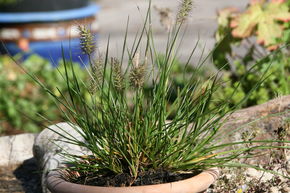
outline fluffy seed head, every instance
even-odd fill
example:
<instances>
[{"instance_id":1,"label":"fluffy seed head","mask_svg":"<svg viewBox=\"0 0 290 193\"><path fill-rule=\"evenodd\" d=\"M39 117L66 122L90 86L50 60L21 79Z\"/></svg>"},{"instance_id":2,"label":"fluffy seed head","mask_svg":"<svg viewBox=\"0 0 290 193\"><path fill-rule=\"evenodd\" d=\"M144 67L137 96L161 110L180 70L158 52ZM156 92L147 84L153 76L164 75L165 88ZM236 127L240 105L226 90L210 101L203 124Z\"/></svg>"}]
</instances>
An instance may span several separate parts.
<instances>
[{"instance_id":1,"label":"fluffy seed head","mask_svg":"<svg viewBox=\"0 0 290 193\"><path fill-rule=\"evenodd\" d=\"M115 87L117 91L121 92L123 91L125 86L124 85L124 77L122 73L121 66L120 62L115 58L111 58L111 63L113 71L113 81L114 87Z\"/></svg>"},{"instance_id":2,"label":"fluffy seed head","mask_svg":"<svg viewBox=\"0 0 290 193\"><path fill-rule=\"evenodd\" d=\"M91 74L90 87L90 91L91 93L95 93L101 86L103 78L103 62L101 58L99 59L94 61L92 66L91 67Z\"/></svg>"},{"instance_id":3,"label":"fluffy seed head","mask_svg":"<svg viewBox=\"0 0 290 193\"><path fill-rule=\"evenodd\" d=\"M180 23L185 21L187 18L192 9L193 5L193 4L192 0L182 0L182 2L179 8L177 16L177 22L181 22Z\"/></svg>"},{"instance_id":4,"label":"fluffy seed head","mask_svg":"<svg viewBox=\"0 0 290 193\"><path fill-rule=\"evenodd\" d=\"M130 72L129 78L130 80L130 84L133 88L138 89L142 88L143 84L144 84L146 69L146 62L142 63L144 64L139 64L139 54L136 54L136 55L133 60L133 64L132 68Z\"/></svg>"}]
</instances>

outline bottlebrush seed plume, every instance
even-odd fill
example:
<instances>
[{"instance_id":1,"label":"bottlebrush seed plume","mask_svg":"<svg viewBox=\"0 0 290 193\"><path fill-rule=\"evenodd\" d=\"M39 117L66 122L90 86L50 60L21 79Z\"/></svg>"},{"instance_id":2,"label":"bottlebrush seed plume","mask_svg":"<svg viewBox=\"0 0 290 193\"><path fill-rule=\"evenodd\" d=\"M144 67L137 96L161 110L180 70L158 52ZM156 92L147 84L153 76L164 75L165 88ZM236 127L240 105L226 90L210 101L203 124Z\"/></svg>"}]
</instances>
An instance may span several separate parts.
<instances>
[{"instance_id":1,"label":"bottlebrush seed plume","mask_svg":"<svg viewBox=\"0 0 290 193\"><path fill-rule=\"evenodd\" d=\"M90 88L90 92L93 93L94 93L101 87L103 78L103 60L101 58L94 61L92 66L91 67L91 73Z\"/></svg>"},{"instance_id":2,"label":"bottlebrush seed plume","mask_svg":"<svg viewBox=\"0 0 290 193\"><path fill-rule=\"evenodd\" d=\"M177 15L177 22L181 22L180 23L185 21L187 18L192 9L193 5L193 4L192 0L183 0L179 8Z\"/></svg>"},{"instance_id":3,"label":"bottlebrush seed plume","mask_svg":"<svg viewBox=\"0 0 290 193\"><path fill-rule=\"evenodd\" d=\"M146 62L142 63L144 64L138 64L140 63L139 58L139 54L136 54L136 55L133 60L133 65L131 70L130 73L129 77L130 81L130 85L134 88L138 89L142 88L143 84L144 84L146 68Z\"/></svg>"},{"instance_id":4,"label":"bottlebrush seed plume","mask_svg":"<svg viewBox=\"0 0 290 193\"><path fill-rule=\"evenodd\" d=\"M121 66L120 62L115 58L111 58L111 63L113 71L113 80L114 86L116 89L116 90L120 92L123 91L125 86L124 85L124 77L122 73Z\"/></svg>"},{"instance_id":5,"label":"bottlebrush seed plume","mask_svg":"<svg viewBox=\"0 0 290 193\"><path fill-rule=\"evenodd\" d=\"M89 55L93 53L95 50L95 45L94 38L93 34L92 34L90 29L85 26L78 26L78 28L80 39L80 45L83 52L84 53Z\"/></svg>"}]
</instances>

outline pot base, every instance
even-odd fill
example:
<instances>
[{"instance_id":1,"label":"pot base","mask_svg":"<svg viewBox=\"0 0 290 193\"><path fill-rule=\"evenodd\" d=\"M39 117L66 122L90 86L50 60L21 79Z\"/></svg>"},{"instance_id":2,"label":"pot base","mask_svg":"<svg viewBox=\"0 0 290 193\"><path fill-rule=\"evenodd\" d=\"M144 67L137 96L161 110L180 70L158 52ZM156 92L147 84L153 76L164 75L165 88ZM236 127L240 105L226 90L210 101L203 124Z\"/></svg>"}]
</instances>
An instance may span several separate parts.
<instances>
[{"instance_id":1,"label":"pot base","mask_svg":"<svg viewBox=\"0 0 290 193\"><path fill-rule=\"evenodd\" d=\"M103 187L83 185L76 184L65 181L61 176L60 172L54 171L50 172L47 177L47 183L49 190L53 193L109 193L107 192L114 193L196 193L203 192L218 178L219 174L218 169L214 168L209 170L208 170L188 179L175 182L155 185L138 186L126 187Z\"/></svg>"}]
</instances>

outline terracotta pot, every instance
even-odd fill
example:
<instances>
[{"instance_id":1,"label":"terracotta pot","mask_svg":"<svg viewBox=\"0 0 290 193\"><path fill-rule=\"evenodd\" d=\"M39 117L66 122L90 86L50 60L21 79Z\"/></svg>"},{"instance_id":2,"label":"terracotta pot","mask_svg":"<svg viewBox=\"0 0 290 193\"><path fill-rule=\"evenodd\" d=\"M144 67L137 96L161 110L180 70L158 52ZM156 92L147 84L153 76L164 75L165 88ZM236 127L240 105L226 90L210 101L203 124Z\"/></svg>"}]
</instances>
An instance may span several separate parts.
<instances>
[{"instance_id":1,"label":"terracotta pot","mask_svg":"<svg viewBox=\"0 0 290 193\"><path fill-rule=\"evenodd\" d=\"M53 193L194 193L203 192L217 179L219 175L219 171L216 169L211 169L206 171L205 171L194 177L179 181L175 182L155 185L138 186L128 187L105 187L82 185L76 184L65 181L60 175L57 171L53 171L48 174L47 181L48 189Z\"/></svg>"}]
</instances>

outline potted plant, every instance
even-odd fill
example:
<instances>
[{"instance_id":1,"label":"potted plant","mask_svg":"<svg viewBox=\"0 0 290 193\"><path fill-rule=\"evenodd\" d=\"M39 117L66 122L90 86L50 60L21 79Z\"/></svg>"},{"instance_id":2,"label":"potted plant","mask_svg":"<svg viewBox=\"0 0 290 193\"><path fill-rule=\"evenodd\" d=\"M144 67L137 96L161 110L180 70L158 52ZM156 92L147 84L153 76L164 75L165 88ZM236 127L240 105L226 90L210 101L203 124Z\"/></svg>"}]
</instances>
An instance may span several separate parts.
<instances>
[{"instance_id":1,"label":"potted plant","mask_svg":"<svg viewBox=\"0 0 290 193\"><path fill-rule=\"evenodd\" d=\"M217 106L212 106L213 95L219 85L217 74L205 82L191 78L183 88L179 88L177 97L171 106L167 108L166 101L171 96L169 79L176 53L178 35L192 7L192 0L183 0L174 24L171 28L166 47L165 57L161 60L156 60L158 55L154 46L154 37L151 22L151 3L150 3L141 33L135 40L132 47L127 45L127 32L125 37L122 55L120 59L110 57L108 40L106 53L102 59L94 59L93 55L95 48L90 30L85 27L79 26L82 50L91 60L88 72L91 78L91 82L85 82L79 79L74 71L66 70L63 76L69 91L69 97L61 93L56 94L48 90L59 106L63 113L64 120L72 127L74 132L67 131L61 126L64 124L55 125L53 131L61 137L60 141L86 149L84 155L77 155L65 151L61 153L66 159L67 168L60 168L47 174L47 184L51 192L56 193L64 192L68 193L87 192L103 193L108 192L126 193L152 192L191 193L205 191L218 175L217 167L257 167L234 162L235 159L255 156L254 150L273 148L279 148L279 145L274 145L273 140L224 142L224 136L237 132L240 128L228 130L221 130L228 114L238 107L226 108L226 101L220 101ZM151 84L152 90L146 92L149 97L145 97L144 84ZM142 55L140 45L144 37L146 45ZM173 108L176 115L170 120L167 119ZM126 65L124 59L127 52L129 60ZM68 75L73 74L73 80L69 82ZM32 75L35 80L46 89L46 87ZM71 63L64 60L65 66ZM80 85L85 86L85 90L81 89ZM260 85L265 77L261 77Z\"/></svg>"}]
</instances>

